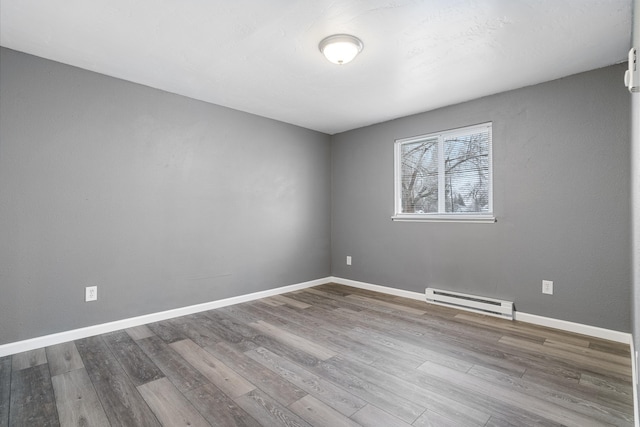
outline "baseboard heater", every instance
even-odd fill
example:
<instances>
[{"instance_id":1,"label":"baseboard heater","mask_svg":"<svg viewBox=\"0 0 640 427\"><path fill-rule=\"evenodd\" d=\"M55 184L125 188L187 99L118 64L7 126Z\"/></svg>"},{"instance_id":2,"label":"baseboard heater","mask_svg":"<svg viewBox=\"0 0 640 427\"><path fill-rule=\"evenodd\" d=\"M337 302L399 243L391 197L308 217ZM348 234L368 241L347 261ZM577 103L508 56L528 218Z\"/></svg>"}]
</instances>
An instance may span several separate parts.
<instances>
[{"instance_id":1,"label":"baseboard heater","mask_svg":"<svg viewBox=\"0 0 640 427\"><path fill-rule=\"evenodd\" d=\"M426 300L428 303L451 307L512 320L513 318L513 302L449 291L431 288L426 288Z\"/></svg>"}]
</instances>

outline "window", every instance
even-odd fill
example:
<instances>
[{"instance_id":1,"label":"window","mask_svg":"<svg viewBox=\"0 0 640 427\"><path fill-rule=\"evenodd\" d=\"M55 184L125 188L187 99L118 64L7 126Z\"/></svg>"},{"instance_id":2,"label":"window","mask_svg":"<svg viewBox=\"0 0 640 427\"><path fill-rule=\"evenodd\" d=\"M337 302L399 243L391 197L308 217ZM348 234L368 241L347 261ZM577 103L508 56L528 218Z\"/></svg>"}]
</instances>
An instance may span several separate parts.
<instances>
[{"instance_id":1,"label":"window","mask_svg":"<svg viewBox=\"0 0 640 427\"><path fill-rule=\"evenodd\" d=\"M395 211L394 220L416 221L495 222L492 203L492 123L482 124L433 134L397 140L395 144Z\"/></svg>"}]
</instances>

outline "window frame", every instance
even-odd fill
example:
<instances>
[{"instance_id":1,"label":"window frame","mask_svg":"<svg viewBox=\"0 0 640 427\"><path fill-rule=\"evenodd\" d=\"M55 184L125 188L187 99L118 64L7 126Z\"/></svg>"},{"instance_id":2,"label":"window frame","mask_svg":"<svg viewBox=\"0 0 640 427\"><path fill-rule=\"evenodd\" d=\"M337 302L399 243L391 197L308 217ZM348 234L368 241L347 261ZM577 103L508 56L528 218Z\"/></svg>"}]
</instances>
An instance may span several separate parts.
<instances>
[{"instance_id":1,"label":"window frame","mask_svg":"<svg viewBox=\"0 0 640 427\"><path fill-rule=\"evenodd\" d=\"M394 143L394 214L391 219L395 221L420 222L453 222L476 223L495 223L496 219L493 210L493 122L487 122L479 124L411 137L398 139ZM430 213L402 213L402 145L438 138L438 184L439 200L444 190L444 177L444 140L448 137L473 134L480 131L488 131L489 136L488 159L488 211L481 213L448 213L444 212Z\"/></svg>"}]
</instances>

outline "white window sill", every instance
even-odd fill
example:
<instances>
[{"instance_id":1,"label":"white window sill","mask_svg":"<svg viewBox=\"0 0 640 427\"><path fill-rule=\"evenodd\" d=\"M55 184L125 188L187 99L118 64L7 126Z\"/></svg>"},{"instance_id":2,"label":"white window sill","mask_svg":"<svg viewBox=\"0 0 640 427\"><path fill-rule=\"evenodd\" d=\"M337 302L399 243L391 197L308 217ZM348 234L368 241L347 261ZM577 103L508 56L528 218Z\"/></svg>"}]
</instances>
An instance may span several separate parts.
<instances>
[{"instance_id":1,"label":"white window sill","mask_svg":"<svg viewBox=\"0 0 640 427\"><path fill-rule=\"evenodd\" d=\"M407 222L438 222L461 223L494 223L497 221L495 217L491 215L439 215L419 214L415 215L405 214L400 214L391 217L392 221Z\"/></svg>"}]
</instances>

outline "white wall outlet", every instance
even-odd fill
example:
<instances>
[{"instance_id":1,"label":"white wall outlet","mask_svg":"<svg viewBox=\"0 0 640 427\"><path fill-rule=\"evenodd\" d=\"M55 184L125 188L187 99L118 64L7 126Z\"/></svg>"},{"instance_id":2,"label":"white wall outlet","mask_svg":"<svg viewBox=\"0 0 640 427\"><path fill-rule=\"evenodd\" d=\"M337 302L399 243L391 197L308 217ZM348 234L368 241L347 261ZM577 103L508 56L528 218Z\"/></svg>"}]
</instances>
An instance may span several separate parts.
<instances>
[{"instance_id":1,"label":"white wall outlet","mask_svg":"<svg viewBox=\"0 0 640 427\"><path fill-rule=\"evenodd\" d=\"M352 265L352 257L350 256L346 256L346 264L348 265Z\"/></svg>"},{"instance_id":2,"label":"white wall outlet","mask_svg":"<svg viewBox=\"0 0 640 427\"><path fill-rule=\"evenodd\" d=\"M553 281L546 280L542 280L542 293L544 294L548 294L552 295L553 293Z\"/></svg>"},{"instance_id":3,"label":"white wall outlet","mask_svg":"<svg viewBox=\"0 0 640 427\"><path fill-rule=\"evenodd\" d=\"M94 301L98 300L97 299L97 286L90 286L85 288L85 302Z\"/></svg>"}]
</instances>

